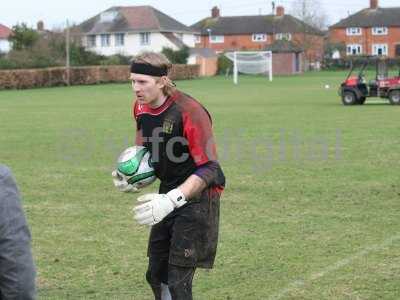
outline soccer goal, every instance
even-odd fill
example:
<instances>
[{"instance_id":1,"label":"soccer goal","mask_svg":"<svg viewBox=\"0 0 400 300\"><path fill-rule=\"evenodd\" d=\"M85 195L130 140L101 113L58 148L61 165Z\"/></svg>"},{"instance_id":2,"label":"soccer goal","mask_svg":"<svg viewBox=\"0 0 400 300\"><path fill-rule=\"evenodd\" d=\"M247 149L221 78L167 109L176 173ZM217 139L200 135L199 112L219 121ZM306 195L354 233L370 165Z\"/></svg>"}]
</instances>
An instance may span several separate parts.
<instances>
[{"instance_id":1,"label":"soccer goal","mask_svg":"<svg viewBox=\"0 0 400 300\"><path fill-rule=\"evenodd\" d=\"M272 51L252 51L254 52L246 51L236 51L234 52L229 52L224 54L233 62L233 80L236 85L238 82L238 73L251 74L266 74L271 82L273 78L272 67Z\"/></svg>"}]
</instances>

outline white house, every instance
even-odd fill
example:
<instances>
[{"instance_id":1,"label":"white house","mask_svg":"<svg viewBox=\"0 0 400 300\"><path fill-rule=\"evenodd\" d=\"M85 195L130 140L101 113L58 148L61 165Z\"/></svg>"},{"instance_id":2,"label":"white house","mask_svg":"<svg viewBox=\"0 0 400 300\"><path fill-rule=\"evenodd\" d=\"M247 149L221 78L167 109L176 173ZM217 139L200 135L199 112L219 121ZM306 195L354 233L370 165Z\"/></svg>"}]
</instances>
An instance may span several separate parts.
<instances>
[{"instance_id":1,"label":"white house","mask_svg":"<svg viewBox=\"0 0 400 300\"><path fill-rule=\"evenodd\" d=\"M2 53L6 53L10 51L11 49L11 44L8 40L8 38L12 32L9 28L1 24L0 25L0 52Z\"/></svg>"},{"instance_id":2,"label":"white house","mask_svg":"<svg viewBox=\"0 0 400 300\"><path fill-rule=\"evenodd\" d=\"M112 7L80 24L79 29L83 35L83 43L86 49L107 56L116 54L131 55L135 55L145 50L160 52L163 47L168 47L178 51L182 46L195 47L195 36L198 32L179 22L165 14L150 6L129 6L127 7Z\"/></svg>"}]
</instances>

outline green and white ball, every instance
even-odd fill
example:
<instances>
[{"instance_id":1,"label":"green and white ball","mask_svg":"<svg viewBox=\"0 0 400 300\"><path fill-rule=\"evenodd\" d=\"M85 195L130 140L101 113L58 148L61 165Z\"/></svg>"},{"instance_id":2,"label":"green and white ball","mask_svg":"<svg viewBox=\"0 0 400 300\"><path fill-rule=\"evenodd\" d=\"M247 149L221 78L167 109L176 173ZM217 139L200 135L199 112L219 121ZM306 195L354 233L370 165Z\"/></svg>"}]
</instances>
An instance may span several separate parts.
<instances>
[{"instance_id":1,"label":"green and white ball","mask_svg":"<svg viewBox=\"0 0 400 300\"><path fill-rule=\"evenodd\" d=\"M120 174L124 176L127 182L137 188L142 188L153 183L156 179L155 172L151 162L151 157L150 153L146 147L140 146L134 146L128 148L122 152L117 161L117 168Z\"/></svg>"}]
</instances>

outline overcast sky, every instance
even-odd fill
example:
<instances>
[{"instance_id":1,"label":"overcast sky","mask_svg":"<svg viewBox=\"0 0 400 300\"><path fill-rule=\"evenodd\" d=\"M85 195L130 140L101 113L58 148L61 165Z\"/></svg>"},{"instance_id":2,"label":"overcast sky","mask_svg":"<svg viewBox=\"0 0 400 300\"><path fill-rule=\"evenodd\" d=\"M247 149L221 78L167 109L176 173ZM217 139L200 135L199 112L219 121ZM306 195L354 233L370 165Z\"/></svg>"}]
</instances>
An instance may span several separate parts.
<instances>
[{"instance_id":1,"label":"overcast sky","mask_svg":"<svg viewBox=\"0 0 400 300\"><path fill-rule=\"evenodd\" d=\"M150 5L165 13L186 25L190 25L210 15L210 9L216 5L220 8L222 16L246 15L270 14L272 1L250 0L190 0L186 1L182 0L161 0L155 1L149 0L137 1L115 0L69 0L65 1L49 0L2 0L0 14L0 23L10 27L19 22L24 22L31 26L36 26L37 20L43 20L47 29L51 29L64 27L66 18L72 23L79 23L112 6L121 6ZM328 17L328 24L334 23L345 17L349 14L369 6L369 0L318 0L321 4L323 10ZM387 7L400 6L400 0L379 0L380 7ZM289 11L295 0L275 0L276 5L282 5Z\"/></svg>"}]
</instances>

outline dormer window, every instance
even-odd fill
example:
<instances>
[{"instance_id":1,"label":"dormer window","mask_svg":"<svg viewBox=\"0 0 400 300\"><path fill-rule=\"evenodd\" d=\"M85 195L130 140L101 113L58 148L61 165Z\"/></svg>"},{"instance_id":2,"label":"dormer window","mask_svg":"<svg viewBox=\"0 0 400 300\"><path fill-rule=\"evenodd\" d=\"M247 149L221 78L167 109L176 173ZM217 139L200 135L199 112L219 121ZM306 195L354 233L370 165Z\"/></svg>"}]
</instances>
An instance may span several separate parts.
<instances>
[{"instance_id":1,"label":"dormer window","mask_svg":"<svg viewBox=\"0 0 400 300\"><path fill-rule=\"evenodd\" d=\"M346 28L346 35L349 36L358 36L362 34L362 31L360 27L348 27L350 28Z\"/></svg>"},{"instance_id":2,"label":"dormer window","mask_svg":"<svg viewBox=\"0 0 400 300\"><path fill-rule=\"evenodd\" d=\"M100 22L112 22L117 17L118 13L117 11L108 11L101 13L100 18Z\"/></svg>"}]
</instances>

